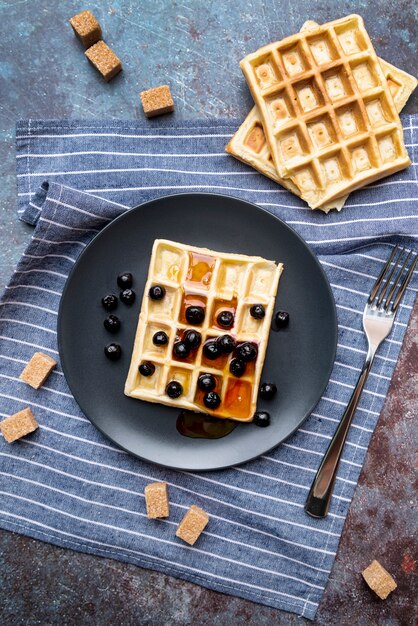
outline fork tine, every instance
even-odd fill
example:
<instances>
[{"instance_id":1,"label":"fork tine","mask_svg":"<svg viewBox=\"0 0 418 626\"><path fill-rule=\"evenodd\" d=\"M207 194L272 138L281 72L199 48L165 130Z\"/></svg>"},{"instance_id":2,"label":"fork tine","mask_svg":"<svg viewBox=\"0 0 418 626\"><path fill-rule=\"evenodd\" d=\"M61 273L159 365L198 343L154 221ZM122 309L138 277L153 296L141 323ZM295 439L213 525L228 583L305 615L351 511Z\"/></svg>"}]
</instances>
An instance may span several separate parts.
<instances>
[{"instance_id":1,"label":"fork tine","mask_svg":"<svg viewBox=\"0 0 418 626\"><path fill-rule=\"evenodd\" d=\"M391 254L389 258L383 268L374 285L373 286L368 299L368 303L371 304L373 301L382 283L385 274L391 263L396 252L398 248L397 244L393 249Z\"/></svg>"},{"instance_id":2,"label":"fork tine","mask_svg":"<svg viewBox=\"0 0 418 626\"><path fill-rule=\"evenodd\" d=\"M378 298L376 305L378 307L380 307L387 292L390 286L390 283L399 263L403 254L406 248L402 248L397 258L394 262L393 268L392 269L389 275L386 280L386 283L383 288Z\"/></svg>"},{"instance_id":3,"label":"fork tine","mask_svg":"<svg viewBox=\"0 0 418 626\"><path fill-rule=\"evenodd\" d=\"M394 280L393 285L388 295L387 295L384 307L387 312L391 300L395 292L400 285L400 283L403 273L412 254L412 250L410 250L405 259L402 266L399 271Z\"/></svg>"},{"instance_id":4,"label":"fork tine","mask_svg":"<svg viewBox=\"0 0 418 626\"><path fill-rule=\"evenodd\" d=\"M416 254L414 260L407 273L403 280L403 281L395 298L391 308L392 312L396 312L400 302L412 276L418 260L418 254Z\"/></svg>"}]
</instances>

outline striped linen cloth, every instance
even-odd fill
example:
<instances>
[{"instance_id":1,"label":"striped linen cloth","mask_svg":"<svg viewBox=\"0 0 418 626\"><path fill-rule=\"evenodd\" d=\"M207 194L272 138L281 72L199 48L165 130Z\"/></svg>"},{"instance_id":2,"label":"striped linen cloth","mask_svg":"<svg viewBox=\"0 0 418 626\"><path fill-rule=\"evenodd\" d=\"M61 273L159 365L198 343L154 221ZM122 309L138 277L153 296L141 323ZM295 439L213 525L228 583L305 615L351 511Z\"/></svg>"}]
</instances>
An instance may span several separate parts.
<instances>
[{"instance_id":1,"label":"striped linen cloth","mask_svg":"<svg viewBox=\"0 0 418 626\"><path fill-rule=\"evenodd\" d=\"M0 377L1 417L30 405L41 425L33 435L11 446L0 440L1 527L62 546L149 567L224 592L313 618L330 573L345 520L371 436L379 416L395 366L418 285L417 273L408 289L391 334L378 353L345 447L328 518L316 521L305 514L303 507L312 478L351 394L366 353L366 342L362 330L362 315L365 299L393 244L398 241L417 250L418 216L416 117L403 116L406 140L413 164L409 169L352 195L342 213L311 212L295 197L223 152L225 144L240 122L234 121L173 122L162 119L145 125L132 121L22 121L17 125L17 160L19 212L21 219L36 226L32 239L4 293L0 309ZM19 380L19 374L36 349L58 358L56 328L57 312L63 285L78 255L101 228L130 207L157 196L187 190L224 192L254 202L282 218L307 240L320 259L332 285L337 306L339 329L337 357L328 387L311 416L295 434L275 450L238 468L200 474L171 471L134 459L104 438L81 413L67 386L59 364L42 389L35 391ZM192 501L209 512L211 522L193 549L174 537L175 527ZM146 483L159 480L168 481L172 511L169 519L156 523L146 520L143 493Z\"/></svg>"}]
</instances>

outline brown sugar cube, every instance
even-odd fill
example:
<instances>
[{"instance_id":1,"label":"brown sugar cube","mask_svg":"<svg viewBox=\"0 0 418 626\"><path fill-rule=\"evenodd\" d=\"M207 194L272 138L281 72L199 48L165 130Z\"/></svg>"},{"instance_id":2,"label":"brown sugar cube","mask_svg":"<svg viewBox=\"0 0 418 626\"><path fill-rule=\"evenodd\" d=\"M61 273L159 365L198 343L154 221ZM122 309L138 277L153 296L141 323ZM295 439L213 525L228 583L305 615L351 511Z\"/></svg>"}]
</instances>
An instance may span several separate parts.
<instances>
[{"instance_id":1,"label":"brown sugar cube","mask_svg":"<svg viewBox=\"0 0 418 626\"><path fill-rule=\"evenodd\" d=\"M152 519L168 517L169 515L169 503L167 489L167 482L157 482L146 485L145 490L145 499L148 518Z\"/></svg>"},{"instance_id":2,"label":"brown sugar cube","mask_svg":"<svg viewBox=\"0 0 418 626\"><path fill-rule=\"evenodd\" d=\"M32 432L38 428L38 424L30 408L26 408L0 422L0 430L8 443L11 443Z\"/></svg>"},{"instance_id":3,"label":"brown sugar cube","mask_svg":"<svg viewBox=\"0 0 418 626\"><path fill-rule=\"evenodd\" d=\"M27 383L35 389L39 389L44 383L57 363L52 357L40 352L36 352L26 366L20 375L20 379Z\"/></svg>"},{"instance_id":4,"label":"brown sugar cube","mask_svg":"<svg viewBox=\"0 0 418 626\"><path fill-rule=\"evenodd\" d=\"M196 505L192 505L178 526L176 532L176 536L180 538L190 545L194 545L194 544L206 526L209 520L207 513Z\"/></svg>"},{"instance_id":5,"label":"brown sugar cube","mask_svg":"<svg viewBox=\"0 0 418 626\"><path fill-rule=\"evenodd\" d=\"M101 40L86 50L85 54L94 67L100 72L106 82L108 82L117 74L122 70L122 66L121 62L114 52Z\"/></svg>"},{"instance_id":6,"label":"brown sugar cube","mask_svg":"<svg viewBox=\"0 0 418 626\"><path fill-rule=\"evenodd\" d=\"M170 89L168 85L163 85L141 92L140 96L144 112L148 118L174 111L174 103L172 98Z\"/></svg>"},{"instance_id":7,"label":"brown sugar cube","mask_svg":"<svg viewBox=\"0 0 418 626\"><path fill-rule=\"evenodd\" d=\"M373 560L371 564L361 573L368 586L382 599L386 599L391 592L397 588L397 584L392 577L386 570L377 560Z\"/></svg>"},{"instance_id":8,"label":"brown sugar cube","mask_svg":"<svg viewBox=\"0 0 418 626\"><path fill-rule=\"evenodd\" d=\"M102 33L99 23L93 14L89 10L84 10L69 20L75 34L84 46L87 49L101 39Z\"/></svg>"}]
</instances>

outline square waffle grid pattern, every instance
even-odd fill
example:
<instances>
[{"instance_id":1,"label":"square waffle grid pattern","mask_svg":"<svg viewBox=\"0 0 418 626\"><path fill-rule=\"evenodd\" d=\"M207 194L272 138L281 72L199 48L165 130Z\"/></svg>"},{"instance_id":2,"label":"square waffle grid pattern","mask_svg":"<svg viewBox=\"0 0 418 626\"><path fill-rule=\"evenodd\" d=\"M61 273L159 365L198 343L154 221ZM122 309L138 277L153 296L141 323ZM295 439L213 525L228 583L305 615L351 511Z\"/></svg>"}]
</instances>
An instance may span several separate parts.
<instances>
[{"instance_id":1,"label":"square waffle grid pattern","mask_svg":"<svg viewBox=\"0 0 418 626\"><path fill-rule=\"evenodd\" d=\"M263 47L241 61L241 66L260 112L276 169L280 177L289 177L301 191L302 196L313 209L372 181L407 167L410 163L403 141L403 131L388 84L360 16L353 15L321 26L314 32L301 32L280 42Z\"/></svg>"},{"instance_id":2,"label":"square waffle grid pattern","mask_svg":"<svg viewBox=\"0 0 418 626\"><path fill-rule=\"evenodd\" d=\"M244 121L225 148L227 152L236 158L258 170L259 172L275 181L295 195L301 198L301 191L295 183L289 178L281 178L278 174L273 162L269 145L264 130L263 124L257 106L254 106L247 116ZM336 209L340 211L349 195L344 195L317 208L327 213L332 209Z\"/></svg>"},{"instance_id":3,"label":"square waffle grid pattern","mask_svg":"<svg viewBox=\"0 0 418 626\"><path fill-rule=\"evenodd\" d=\"M259 172L275 181L296 195L301 197L301 191L290 179L280 178L274 165L270 149L264 130L262 119L257 106L254 106L249 113L242 124L226 146L226 151L236 158L258 170ZM380 58L378 59L393 98L396 110L399 114L417 85L417 79L413 76ZM327 213L332 209L341 210L348 196L346 195L325 204L317 208ZM301 27L301 32L318 30L319 26L315 21L308 21Z\"/></svg>"},{"instance_id":4,"label":"square waffle grid pattern","mask_svg":"<svg viewBox=\"0 0 418 626\"><path fill-rule=\"evenodd\" d=\"M277 288L283 266L259 257L215 252L166 240L155 240L153 248L147 282L145 287L129 372L125 386L125 394L136 398L241 421L251 421L255 411L259 384L266 351ZM238 379L230 373L229 366L232 355L223 355L214 361L207 360L203 353L203 344L209 339L214 339L227 333L232 335L237 342L251 341L258 345L258 355L256 361L248 363L245 374ZM202 344L186 359L177 360L173 355L173 343L187 330L193 328L202 334ZM203 403L203 393L197 388L198 377L203 373L212 373L217 382L215 391L221 396L221 405L215 410L208 410ZM189 324L185 317L185 307L193 305L203 306L205 310L205 321L199 326ZM235 310L234 326L229 330L222 329L215 321L220 310ZM178 399L170 399L164 390L170 381L180 381L184 392ZM166 292L165 297L157 302L149 298L149 288L155 284L164 285ZM154 363L155 371L152 376L144 377L137 370L143 360ZM154 333L163 329L170 339L165 346L155 346L152 341ZM250 307L254 304L263 304L266 312L264 319L257 320L250 316Z\"/></svg>"}]
</instances>

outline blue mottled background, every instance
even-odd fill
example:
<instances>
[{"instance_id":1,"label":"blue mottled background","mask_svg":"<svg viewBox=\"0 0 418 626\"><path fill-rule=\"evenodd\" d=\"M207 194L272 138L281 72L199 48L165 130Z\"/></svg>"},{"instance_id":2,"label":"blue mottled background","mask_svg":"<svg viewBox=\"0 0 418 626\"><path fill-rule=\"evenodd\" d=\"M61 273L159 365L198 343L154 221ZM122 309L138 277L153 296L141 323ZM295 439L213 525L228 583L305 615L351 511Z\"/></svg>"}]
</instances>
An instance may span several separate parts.
<instances>
[{"instance_id":1,"label":"blue mottled background","mask_svg":"<svg viewBox=\"0 0 418 626\"><path fill-rule=\"evenodd\" d=\"M266 43L296 32L307 18L322 22L355 12L361 14L379 55L409 72L417 74L417 31L418 3L410 0L290 1L155 0L78 3L70 0L0 0L0 173L0 283L6 283L30 235L31 229L16 219L14 127L18 118L142 118L138 92L167 81L171 86L178 120L200 117L244 117L251 105L251 99L238 63L243 56ZM43 624L111 624L184 625L194 623L200 626L304 624L306 620L219 594L132 566L67 551L8 533L0 532L0 624ZM384 624L390 626L413 624L416 618L416 605L401 586L390 602L378 604L362 586L358 575L360 554L365 550L376 556L383 553L387 565L400 566L406 577L417 575L411 540L413 529L403 527L396 500L390 499L404 481L412 480L413 465L404 462L414 447L408 436L408 420L417 408L417 384L411 385L418 360L418 313L415 309L391 390L368 456L368 460L352 506L335 567L317 618L320 624L332 626ZM106 40L122 60L125 71L107 85L88 63L67 21L71 16L88 7L98 17ZM398 432L389 454L381 455L385 427ZM418 113L418 96L412 96L404 111ZM402 459L402 472L396 468Z\"/></svg>"},{"instance_id":2,"label":"blue mottled background","mask_svg":"<svg viewBox=\"0 0 418 626\"><path fill-rule=\"evenodd\" d=\"M171 86L176 105L175 117L180 119L223 116L243 118L250 107L252 100L239 66L239 60L246 54L271 41L296 32L307 18L322 22L355 12L362 15L379 55L407 71L416 72L418 3L412 0L350 1L331 2L294 0L290 2L264 0L187 0L179 1L159 0L99 2L81 3L68 0L0 0L0 119L1 145L0 160L3 177L0 189L0 228L9 234L0 249L0 279L3 283L17 261L29 231L15 220L14 125L17 118L54 118L67 117L90 118L142 118L138 92L167 81ZM84 58L82 46L74 36L67 19L84 8L92 9L101 23L105 39L123 61L124 71L107 85ZM407 103L406 112L418 111L418 96L414 95Z\"/></svg>"}]
</instances>

